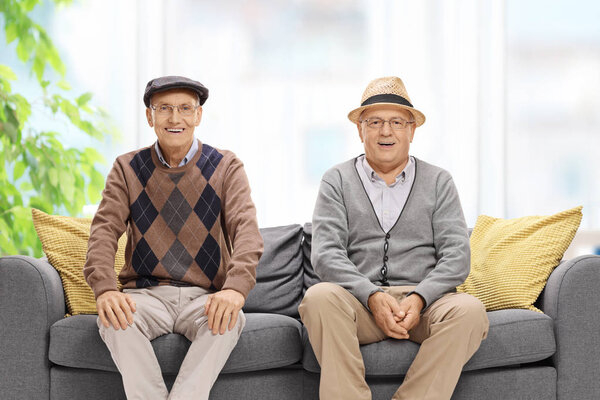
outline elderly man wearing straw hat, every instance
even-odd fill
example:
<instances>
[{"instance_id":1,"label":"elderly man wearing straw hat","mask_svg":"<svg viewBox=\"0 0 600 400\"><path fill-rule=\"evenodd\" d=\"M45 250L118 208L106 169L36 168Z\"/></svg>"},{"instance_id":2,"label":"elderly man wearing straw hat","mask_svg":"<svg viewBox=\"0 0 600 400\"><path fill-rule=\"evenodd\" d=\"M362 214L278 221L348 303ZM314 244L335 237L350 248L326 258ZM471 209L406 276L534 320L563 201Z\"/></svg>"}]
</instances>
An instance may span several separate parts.
<instances>
[{"instance_id":1,"label":"elderly man wearing straw hat","mask_svg":"<svg viewBox=\"0 0 600 400\"><path fill-rule=\"evenodd\" d=\"M400 77L385 77L371 81L364 92L360 106L347 116L356 125L366 153L333 167L323 175L313 217L312 262L315 270L323 281L307 291L299 310L321 369L320 399L371 399L371 393L365 379L365 368L359 346L390 338L412 340L421 346L393 399L450 399L464 365L476 351L487 334L488 322L483 303L470 295L456 292L455 288L465 280L470 270L470 254L468 233L457 191L451 176L447 171L409 155L416 128L426 122L423 113L414 108Z\"/></svg>"}]
</instances>

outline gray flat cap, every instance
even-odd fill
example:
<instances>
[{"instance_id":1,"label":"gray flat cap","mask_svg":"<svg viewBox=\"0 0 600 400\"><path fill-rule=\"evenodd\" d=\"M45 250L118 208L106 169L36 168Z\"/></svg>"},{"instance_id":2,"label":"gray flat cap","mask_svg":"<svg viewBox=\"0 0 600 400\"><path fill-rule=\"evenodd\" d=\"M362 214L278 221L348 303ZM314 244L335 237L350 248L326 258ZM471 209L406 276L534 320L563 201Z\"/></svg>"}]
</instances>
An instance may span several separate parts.
<instances>
[{"instance_id":1,"label":"gray flat cap","mask_svg":"<svg viewBox=\"0 0 600 400\"><path fill-rule=\"evenodd\" d=\"M189 89L196 92L199 97L200 106L204 104L208 97L209 90L203 85L201 83L182 76L164 76L149 81L144 92L143 100L146 107L150 107L150 102L151 96L155 93L177 88Z\"/></svg>"}]
</instances>

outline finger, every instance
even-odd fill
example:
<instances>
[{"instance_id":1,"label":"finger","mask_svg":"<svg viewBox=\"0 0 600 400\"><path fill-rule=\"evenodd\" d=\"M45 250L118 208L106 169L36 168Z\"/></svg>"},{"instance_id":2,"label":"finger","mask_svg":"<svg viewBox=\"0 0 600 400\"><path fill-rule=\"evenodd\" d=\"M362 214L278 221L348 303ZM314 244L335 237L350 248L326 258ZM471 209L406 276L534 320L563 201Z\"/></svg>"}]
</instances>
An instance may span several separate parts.
<instances>
[{"instance_id":1,"label":"finger","mask_svg":"<svg viewBox=\"0 0 600 400\"><path fill-rule=\"evenodd\" d=\"M401 324L403 326L408 330L412 329L415 326L419 323L420 318L418 314L411 314L409 313L407 317L405 319Z\"/></svg>"},{"instance_id":2,"label":"finger","mask_svg":"<svg viewBox=\"0 0 600 400\"><path fill-rule=\"evenodd\" d=\"M231 311L228 309L226 309L223 314L220 326L219 333L222 335L226 332L228 324L229 324L231 316Z\"/></svg>"},{"instance_id":3,"label":"finger","mask_svg":"<svg viewBox=\"0 0 600 400\"><path fill-rule=\"evenodd\" d=\"M388 311L383 314L385 327L386 326L389 330L393 330L396 325L397 327L397 324L394 315L391 311Z\"/></svg>"},{"instance_id":4,"label":"finger","mask_svg":"<svg viewBox=\"0 0 600 400\"><path fill-rule=\"evenodd\" d=\"M386 333L389 337L397 339L408 339L408 334L403 334L395 332L388 332L390 333Z\"/></svg>"},{"instance_id":5,"label":"finger","mask_svg":"<svg viewBox=\"0 0 600 400\"><path fill-rule=\"evenodd\" d=\"M212 330L213 324L214 323L216 307L213 305L209 308L207 307L205 311L206 315L208 316L207 323L209 329Z\"/></svg>"},{"instance_id":6,"label":"finger","mask_svg":"<svg viewBox=\"0 0 600 400\"><path fill-rule=\"evenodd\" d=\"M122 304L118 303L113 306L113 312L116 316L119 324L124 331L127 327L127 320L125 314L122 309Z\"/></svg>"},{"instance_id":7,"label":"finger","mask_svg":"<svg viewBox=\"0 0 600 400\"><path fill-rule=\"evenodd\" d=\"M136 310L136 304L134 300L132 299L130 295L126 294L125 294L127 302L128 303L130 308L132 312L135 312Z\"/></svg>"},{"instance_id":8,"label":"finger","mask_svg":"<svg viewBox=\"0 0 600 400\"><path fill-rule=\"evenodd\" d=\"M106 317L105 312L103 308L99 308L98 311L98 312L101 322L105 328L108 328L110 325L107 318Z\"/></svg>"},{"instance_id":9,"label":"finger","mask_svg":"<svg viewBox=\"0 0 600 400\"><path fill-rule=\"evenodd\" d=\"M221 327L221 322L223 318L223 315L225 310L222 304L218 303L216 307L215 313L215 317L213 323L212 331L213 335L216 335L219 331L220 325Z\"/></svg>"},{"instance_id":10,"label":"finger","mask_svg":"<svg viewBox=\"0 0 600 400\"><path fill-rule=\"evenodd\" d=\"M407 335L408 331L403 325L404 324L400 324L394 323L393 326L391 326L388 328L390 332L392 332L397 335L403 336Z\"/></svg>"},{"instance_id":11,"label":"finger","mask_svg":"<svg viewBox=\"0 0 600 400\"><path fill-rule=\"evenodd\" d=\"M108 318L115 330L119 330L120 329L120 325L118 320L116 316L113 311L113 310L109 305L106 310L106 314Z\"/></svg>"},{"instance_id":12,"label":"finger","mask_svg":"<svg viewBox=\"0 0 600 400\"><path fill-rule=\"evenodd\" d=\"M130 325L129 326L133 324L133 315L131 305L131 299L125 298L125 302L124 300L121 305L122 310L125 314L127 325Z\"/></svg>"},{"instance_id":13,"label":"finger","mask_svg":"<svg viewBox=\"0 0 600 400\"><path fill-rule=\"evenodd\" d=\"M230 321L228 328L231 331L235 326L236 325L239 313L239 309L236 308L232 313Z\"/></svg>"},{"instance_id":14,"label":"finger","mask_svg":"<svg viewBox=\"0 0 600 400\"><path fill-rule=\"evenodd\" d=\"M208 315L210 307L212 300L212 295L209 295L207 300L205 304L205 315ZM210 329L210 324L209 327Z\"/></svg>"},{"instance_id":15,"label":"finger","mask_svg":"<svg viewBox=\"0 0 600 400\"><path fill-rule=\"evenodd\" d=\"M400 305L396 299L390 296L392 298L388 300L388 305L390 308L392 313L402 318L406 315L406 310Z\"/></svg>"}]
</instances>

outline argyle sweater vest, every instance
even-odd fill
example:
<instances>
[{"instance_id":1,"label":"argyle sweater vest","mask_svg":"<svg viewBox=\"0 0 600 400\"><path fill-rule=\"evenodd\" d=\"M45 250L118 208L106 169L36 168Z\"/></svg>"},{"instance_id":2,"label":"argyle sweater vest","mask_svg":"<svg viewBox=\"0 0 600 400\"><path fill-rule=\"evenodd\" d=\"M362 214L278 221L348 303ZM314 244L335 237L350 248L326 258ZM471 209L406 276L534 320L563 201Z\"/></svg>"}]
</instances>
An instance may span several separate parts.
<instances>
[{"instance_id":1,"label":"argyle sweater vest","mask_svg":"<svg viewBox=\"0 0 600 400\"><path fill-rule=\"evenodd\" d=\"M84 274L96 297L109 290L118 290L113 267L118 238L126 229L128 234L124 265L118 277L123 288L141 288L158 285L197 286L213 290L234 289L246 296L255 283L256 266L262 253L263 243L257 226L255 209L250 196L250 188L241 162L232 152L220 150L199 142L199 152L183 167L169 168L161 164L153 146L119 156L108 176L101 203L92 223Z\"/></svg>"}]
</instances>

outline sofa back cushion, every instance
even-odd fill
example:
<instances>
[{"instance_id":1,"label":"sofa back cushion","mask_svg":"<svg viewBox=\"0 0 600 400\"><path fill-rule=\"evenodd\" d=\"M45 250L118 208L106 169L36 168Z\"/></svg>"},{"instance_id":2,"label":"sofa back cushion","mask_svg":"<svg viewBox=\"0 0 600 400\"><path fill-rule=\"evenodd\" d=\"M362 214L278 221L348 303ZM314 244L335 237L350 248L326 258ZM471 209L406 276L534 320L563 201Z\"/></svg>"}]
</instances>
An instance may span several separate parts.
<instances>
[{"instance_id":1,"label":"sofa back cushion","mask_svg":"<svg viewBox=\"0 0 600 400\"><path fill-rule=\"evenodd\" d=\"M321 281L317 274L315 272L311 263L311 253L312 231L312 223L305 223L303 230L303 241L302 246L303 258L304 284L303 293L311 286Z\"/></svg>"},{"instance_id":2,"label":"sofa back cushion","mask_svg":"<svg viewBox=\"0 0 600 400\"><path fill-rule=\"evenodd\" d=\"M303 230L301 225L293 224L293 225L265 228L260 229L264 242L264 251L257 268L257 284L250 292L243 308L244 312L276 313L298 318L298 306L302 299L304 282L303 281L303 263L302 246Z\"/></svg>"}]
</instances>

